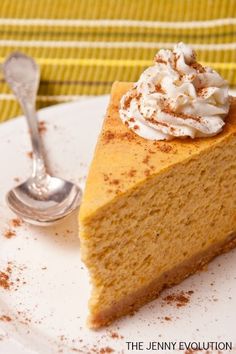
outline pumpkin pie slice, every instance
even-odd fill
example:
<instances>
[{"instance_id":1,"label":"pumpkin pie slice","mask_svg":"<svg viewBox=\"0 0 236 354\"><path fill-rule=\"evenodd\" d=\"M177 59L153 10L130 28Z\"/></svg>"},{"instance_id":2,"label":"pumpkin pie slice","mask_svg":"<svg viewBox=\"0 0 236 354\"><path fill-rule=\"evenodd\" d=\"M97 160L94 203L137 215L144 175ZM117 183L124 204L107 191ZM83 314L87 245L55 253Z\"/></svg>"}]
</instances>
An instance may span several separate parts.
<instances>
[{"instance_id":1,"label":"pumpkin pie slice","mask_svg":"<svg viewBox=\"0 0 236 354\"><path fill-rule=\"evenodd\" d=\"M112 88L110 103L90 168L79 216L81 246L82 258L89 270L92 286L92 292L89 304L89 327L95 328L105 325L118 317L130 313L149 301L154 300L163 289L172 286L198 270L216 256L236 246L236 99L232 99L229 113L223 131L216 136L196 139L187 138L168 141L155 141L142 138L129 129L121 120L119 114L119 106L121 98L132 87L132 83L116 82Z\"/></svg>"}]
</instances>

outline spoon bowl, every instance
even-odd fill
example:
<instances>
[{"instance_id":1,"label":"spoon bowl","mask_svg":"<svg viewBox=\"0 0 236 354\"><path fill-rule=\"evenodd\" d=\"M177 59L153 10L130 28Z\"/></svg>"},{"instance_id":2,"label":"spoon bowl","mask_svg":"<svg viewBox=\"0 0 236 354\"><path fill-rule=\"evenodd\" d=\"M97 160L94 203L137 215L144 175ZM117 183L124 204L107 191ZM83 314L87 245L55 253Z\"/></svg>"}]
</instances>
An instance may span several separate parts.
<instances>
[{"instance_id":1,"label":"spoon bowl","mask_svg":"<svg viewBox=\"0 0 236 354\"><path fill-rule=\"evenodd\" d=\"M49 225L65 217L69 214L76 208L79 206L82 194L80 188L71 182L58 178L47 175L43 185L38 183L34 178L30 178L26 181L8 192L6 198L7 203L11 210L29 223L37 225Z\"/></svg>"}]
</instances>

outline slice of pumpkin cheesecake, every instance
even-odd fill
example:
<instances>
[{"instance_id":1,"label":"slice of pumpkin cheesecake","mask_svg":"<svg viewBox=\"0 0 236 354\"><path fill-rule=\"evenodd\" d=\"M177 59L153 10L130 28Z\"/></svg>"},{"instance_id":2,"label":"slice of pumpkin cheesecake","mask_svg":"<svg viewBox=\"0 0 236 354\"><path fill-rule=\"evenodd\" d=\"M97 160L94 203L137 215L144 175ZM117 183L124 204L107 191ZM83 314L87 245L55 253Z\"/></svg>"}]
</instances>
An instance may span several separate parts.
<instances>
[{"instance_id":1,"label":"slice of pumpkin cheesecake","mask_svg":"<svg viewBox=\"0 0 236 354\"><path fill-rule=\"evenodd\" d=\"M183 82L177 83L182 96L189 96L191 87L180 87L189 82L195 88L195 101L191 102L192 111L183 103L185 99L169 92L172 100L166 99L168 82L164 81L167 74L155 79L149 93L152 97L144 97L147 93L142 80L135 84L118 82L113 85L110 102L88 175L87 182L79 215L79 222L82 258L89 270L92 286L92 293L89 303L89 327L94 328L105 325L120 316L130 313L149 301L155 299L162 290L180 282L219 254L236 246L236 100L232 99L229 108L218 92L214 91L209 97L202 87L201 69L194 64L193 68L201 79L199 83L195 77L183 78L185 67L179 58L181 68L168 59L157 57L159 67L154 69L163 73L166 66L173 64L171 68L177 72ZM199 100L200 112L205 113L204 120L196 113L196 100ZM183 57L186 65L190 66L191 61L185 51ZM158 111L150 116L148 110L153 107ZM223 119L223 107L229 112L227 117ZM211 87L213 83L208 76L208 83L204 87ZM152 102L145 106L149 98ZM181 101L176 109L177 100ZM209 107L201 106L203 99L203 103ZM175 110L172 104L174 98ZM145 91L140 94L141 88Z\"/></svg>"}]
</instances>

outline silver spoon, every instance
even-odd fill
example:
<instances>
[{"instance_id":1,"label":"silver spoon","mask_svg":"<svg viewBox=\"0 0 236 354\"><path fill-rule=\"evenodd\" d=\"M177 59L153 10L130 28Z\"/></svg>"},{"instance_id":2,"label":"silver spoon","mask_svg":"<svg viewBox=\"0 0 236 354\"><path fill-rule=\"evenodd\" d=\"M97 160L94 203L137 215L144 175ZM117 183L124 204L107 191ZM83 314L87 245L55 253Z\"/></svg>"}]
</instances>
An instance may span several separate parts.
<instances>
[{"instance_id":1,"label":"silver spoon","mask_svg":"<svg viewBox=\"0 0 236 354\"><path fill-rule=\"evenodd\" d=\"M47 225L62 219L79 206L81 199L82 193L79 187L72 183L63 179L54 177L47 173L38 127L35 105L36 98L40 77L40 73L39 68L33 59L19 52L16 52L11 54L3 64L3 72L6 80L18 100L27 119L29 129L31 137L33 157L33 169L32 176L23 183L8 192L6 199L11 210L20 217L29 223L40 225Z\"/></svg>"}]
</instances>

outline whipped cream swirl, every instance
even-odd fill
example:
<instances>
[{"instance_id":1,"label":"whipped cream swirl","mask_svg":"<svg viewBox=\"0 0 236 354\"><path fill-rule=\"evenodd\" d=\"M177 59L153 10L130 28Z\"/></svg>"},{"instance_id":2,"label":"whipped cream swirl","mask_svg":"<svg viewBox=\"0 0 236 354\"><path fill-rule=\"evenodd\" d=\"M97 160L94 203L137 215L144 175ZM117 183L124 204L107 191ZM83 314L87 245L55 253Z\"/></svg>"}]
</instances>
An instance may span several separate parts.
<instances>
[{"instance_id":1,"label":"whipped cream swirl","mask_svg":"<svg viewBox=\"0 0 236 354\"><path fill-rule=\"evenodd\" d=\"M178 137L189 137L193 138L214 136L220 132L225 124L224 119L228 113L229 106L228 83L215 71L208 67L204 67L197 62L194 51L188 46L183 43L180 43L175 46L173 51L169 50L160 50L156 55L154 59L154 64L143 72L138 81L121 99L119 113L123 122L138 135L144 138L152 140L168 140Z\"/></svg>"}]
</instances>

